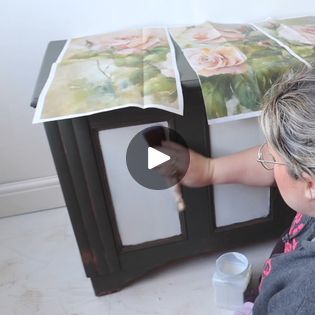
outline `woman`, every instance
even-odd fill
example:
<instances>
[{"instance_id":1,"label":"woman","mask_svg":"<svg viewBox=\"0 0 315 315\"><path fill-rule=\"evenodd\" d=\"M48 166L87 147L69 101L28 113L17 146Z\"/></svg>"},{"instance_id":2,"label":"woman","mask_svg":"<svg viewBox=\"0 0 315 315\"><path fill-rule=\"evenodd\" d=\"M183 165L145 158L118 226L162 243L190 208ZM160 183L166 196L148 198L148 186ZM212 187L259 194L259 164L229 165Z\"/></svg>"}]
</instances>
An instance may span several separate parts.
<instances>
[{"instance_id":1,"label":"woman","mask_svg":"<svg viewBox=\"0 0 315 315\"><path fill-rule=\"evenodd\" d=\"M213 159L202 156L190 150L190 164L188 170L181 182L185 186L196 187L212 184L238 183L247 185L264 186L277 185L284 200L297 214L288 232L281 239L282 244L280 253L275 253L266 261L258 289L258 296L251 301L246 303L236 314L270 315L310 315L315 314L315 70L304 70L297 74L290 73L279 83L275 84L267 94L265 98L260 121L266 140L266 144L232 155ZM167 154L181 154L183 149L178 144L164 141L161 149ZM174 170L161 169L165 175L171 174Z\"/></svg>"}]
</instances>

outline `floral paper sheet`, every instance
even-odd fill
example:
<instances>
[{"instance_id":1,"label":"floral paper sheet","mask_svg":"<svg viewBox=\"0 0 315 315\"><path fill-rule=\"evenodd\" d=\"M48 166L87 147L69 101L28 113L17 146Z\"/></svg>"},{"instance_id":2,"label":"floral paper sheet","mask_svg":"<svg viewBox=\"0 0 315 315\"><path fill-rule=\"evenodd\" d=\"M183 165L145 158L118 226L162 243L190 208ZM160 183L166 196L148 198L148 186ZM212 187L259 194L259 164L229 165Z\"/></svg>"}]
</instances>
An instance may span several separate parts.
<instances>
[{"instance_id":1,"label":"floral paper sheet","mask_svg":"<svg viewBox=\"0 0 315 315\"><path fill-rule=\"evenodd\" d=\"M259 115L263 95L278 78L287 71L301 66L301 61L291 54L277 42L259 30L254 25L240 24L219 24L207 22L202 24L184 27L170 28L170 34L179 45L190 64L199 77L209 124Z\"/></svg>"},{"instance_id":2,"label":"floral paper sheet","mask_svg":"<svg viewBox=\"0 0 315 315\"><path fill-rule=\"evenodd\" d=\"M205 104L209 124L255 116L259 116L263 95L286 71L314 65L315 59L315 17L303 17L281 20L269 19L256 24L222 24L207 22L197 25L166 28L147 28L103 34L69 40L57 61L53 66L48 80L40 96L33 122L41 122L88 115L100 112L132 106L143 108L157 108L183 115L183 96L171 37L176 41L192 68L198 76Z\"/></svg>"},{"instance_id":3,"label":"floral paper sheet","mask_svg":"<svg viewBox=\"0 0 315 315\"><path fill-rule=\"evenodd\" d=\"M42 122L82 116L130 106L145 108L151 107L158 108L183 115L183 100L179 76L176 65L174 48L165 28L144 28L136 30L129 30L73 39L68 41L57 61L53 66L48 80L39 98L33 122Z\"/></svg>"},{"instance_id":4,"label":"floral paper sheet","mask_svg":"<svg viewBox=\"0 0 315 315\"><path fill-rule=\"evenodd\" d=\"M314 67L315 57L315 17L311 16L307 17L302 17L287 19L275 20L277 19L268 19L265 21L255 25L268 35L277 40L278 40L285 46L294 53L301 58L301 61Z\"/></svg>"}]
</instances>

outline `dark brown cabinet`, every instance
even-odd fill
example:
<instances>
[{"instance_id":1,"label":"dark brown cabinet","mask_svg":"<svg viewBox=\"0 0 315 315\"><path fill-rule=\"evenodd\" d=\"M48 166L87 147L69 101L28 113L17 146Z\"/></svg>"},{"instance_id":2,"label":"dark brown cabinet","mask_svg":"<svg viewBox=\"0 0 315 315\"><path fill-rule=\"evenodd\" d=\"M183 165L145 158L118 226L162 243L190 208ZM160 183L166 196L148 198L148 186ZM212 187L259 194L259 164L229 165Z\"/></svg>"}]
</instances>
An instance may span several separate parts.
<instances>
[{"instance_id":1,"label":"dark brown cabinet","mask_svg":"<svg viewBox=\"0 0 315 315\"><path fill-rule=\"evenodd\" d=\"M172 219L167 231L163 231L163 211L157 213L159 207L155 200L166 200L162 192L157 192L154 197L148 197L149 191L144 188L138 193L128 192L127 186L119 188L119 183L125 184L126 176L118 170L113 170L110 163L115 163L115 154L106 156L116 145L115 139L121 136L117 132L121 129L131 127L124 134L129 134L129 131L158 122L166 123L183 137L189 147L207 156L211 156L211 147L209 130L200 87L197 78L178 49L175 49L180 73L185 105L184 117L155 109L126 108L90 116L44 123L48 139L82 259L87 276L91 278L96 295L104 295L120 289L152 269L174 260L220 249L228 249L239 245L263 240L280 235L283 230L289 223L292 213L284 203L276 187L270 189L269 214L263 217L217 227L216 218L216 204L212 186L196 189L181 187L186 205L185 212L176 213L172 212ZM59 41L49 43L34 94L33 106L35 106L39 94L48 75L51 64L57 57L65 42ZM151 209L157 217L148 216L149 223L137 208ZM150 235L141 240L141 229ZM117 146L118 154L124 148Z\"/></svg>"}]
</instances>

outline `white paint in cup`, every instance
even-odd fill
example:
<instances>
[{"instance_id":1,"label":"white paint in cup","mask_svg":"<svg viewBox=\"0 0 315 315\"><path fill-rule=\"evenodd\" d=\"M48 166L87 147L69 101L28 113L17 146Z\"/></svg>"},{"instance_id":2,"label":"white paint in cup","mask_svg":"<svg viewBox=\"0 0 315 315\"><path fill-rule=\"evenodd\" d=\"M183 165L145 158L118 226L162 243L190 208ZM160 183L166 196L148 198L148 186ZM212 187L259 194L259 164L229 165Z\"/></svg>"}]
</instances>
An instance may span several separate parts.
<instances>
[{"instance_id":1,"label":"white paint in cup","mask_svg":"<svg viewBox=\"0 0 315 315\"><path fill-rule=\"evenodd\" d=\"M249 283L251 275L251 266L248 261L248 260L243 254L235 252L229 252L220 256L216 261L216 270L213 276L213 283L215 290L215 297L217 306L224 308L230 309L234 310L241 306L244 302L244 293Z\"/></svg>"}]
</instances>

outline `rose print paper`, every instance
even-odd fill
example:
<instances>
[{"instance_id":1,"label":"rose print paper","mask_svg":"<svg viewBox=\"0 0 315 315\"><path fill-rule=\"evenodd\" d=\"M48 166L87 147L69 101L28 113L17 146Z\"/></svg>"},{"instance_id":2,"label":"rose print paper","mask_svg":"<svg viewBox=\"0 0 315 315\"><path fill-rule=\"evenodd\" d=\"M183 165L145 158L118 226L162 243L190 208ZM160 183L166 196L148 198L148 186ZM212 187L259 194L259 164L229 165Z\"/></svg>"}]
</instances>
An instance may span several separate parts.
<instances>
[{"instance_id":1,"label":"rose print paper","mask_svg":"<svg viewBox=\"0 0 315 315\"><path fill-rule=\"evenodd\" d=\"M179 45L190 64L199 77L209 124L248 117L258 116L263 95L278 78L288 70L299 66L301 62L280 45L253 26L245 24L222 24L207 22L201 24L184 27L170 28L170 34Z\"/></svg>"},{"instance_id":2,"label":"rose print paper","mask_svg":"<svg viewBox=\"0 0 315 315\"><path fill-rule=\"evenodd\" d=\"M296 54L309 64L314 66L315 62L315 17L310 16L308 17L304 17L285 19L278 20L270 18L263 22L257 24L258 27L268 35L280 41Z\"/></svg>"},{"instance_id":3,"label":"rose print paper","mask_svg":"<svg viewBox=\"0 0 315 315\"><path fill-rule=\"evenodd\" d=\"M33 122L41 122L81 116L131 106L143 108L154 107L183 115L183 100L181 87L175 59L174 48L167 32L162 28L145 28L141 29L130 30L72 39L68 41L57 61L53 66L48 80L40 96Z\"/></svg>"},{"instance_id":4,"label":"rose print paper","mask_svg":"<svg viewBox=\"0 0 315 315\"><path fill-rule=\"evenodd\" d=\"M192 68L198 75L206 109L209 124L259 115L263 97L266 91L287 71L315 63L315 17L309 17L281 20L269 20L256 24L222 24L207 22L197 25L168 28L146 28L109 33L73 39L69 40L57 61L53 66L48 80L40 96L34 118L34 122L41 122L81 116L132 106L143 108L152 107L183 115L183 98L171 35L182 50Z\"/></svg>"}]
</instances>

